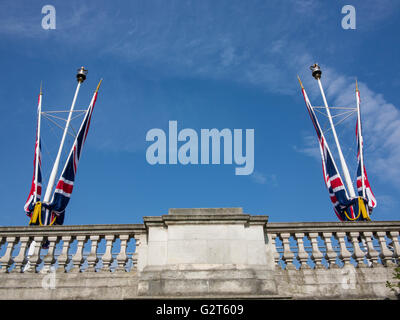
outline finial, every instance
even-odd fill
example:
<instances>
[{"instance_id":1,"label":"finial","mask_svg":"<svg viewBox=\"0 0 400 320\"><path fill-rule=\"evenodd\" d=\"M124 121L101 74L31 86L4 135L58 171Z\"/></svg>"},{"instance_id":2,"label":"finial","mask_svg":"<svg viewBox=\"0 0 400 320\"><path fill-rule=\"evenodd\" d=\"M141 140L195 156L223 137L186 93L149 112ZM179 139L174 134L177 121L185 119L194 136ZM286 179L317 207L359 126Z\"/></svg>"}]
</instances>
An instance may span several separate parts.
<instances>
[{"instance_id":1,"label":"finial","mask_svg":"<svg viewBox=\"0 0 400 320\"><path fill-rule=\"evenodd\" d=\"M304 89L304 88L301 81L299 76L297 75L298 80L302 89Z\"/></svg>"},{"instance_id":2,"label":"finial","mask_svg":"<svg viewBox=\"0 0 400 320\"><path fill-rule=\"evenodd\" d=\"M97 93L99 89L103 79L100 79L100 80L97 87L95 92Z\"/></svg>"},{"instance_id":3,"label":"finial","mask_svg":"<svg viewBox=\"0 0 400 320\"><path fill-rule=\"evenodd\" d=\"M42 88L42 82L41 80L40 89L40 95L44 94L43 93Z\"/></svg>"},{"instance_id":4,"label":"finial","mask_svg":"<svg viewBox=\"0 0 400 320\"><path fill-rule=\"evenodd\" d=\"M356 77L356 92L359 92L357 79Z\"/></svg>"},{"instance_id":5,"label":"finial","mask_svg":"<svg viewBox=\"0 0 400 320\"><path fill-rule=\"evenodd\" d=\"M310 68L312 71L312 76L317 80L319 80L321 77L322 72L319 65L316 62L314 65L310 66Z\"/></svg>"},{"instance_id":6,"label":"finial","mask_svg":"<svg viewBox=\"0 0 400 320\"><path fill-rule=\"evenodd\" d=\"M86 75L87 77L88 70L87 70L82 66L78 71L77 76L76 74L77 80L78 82L83 83L86 79Z\"/></svg>"}]
</instances>

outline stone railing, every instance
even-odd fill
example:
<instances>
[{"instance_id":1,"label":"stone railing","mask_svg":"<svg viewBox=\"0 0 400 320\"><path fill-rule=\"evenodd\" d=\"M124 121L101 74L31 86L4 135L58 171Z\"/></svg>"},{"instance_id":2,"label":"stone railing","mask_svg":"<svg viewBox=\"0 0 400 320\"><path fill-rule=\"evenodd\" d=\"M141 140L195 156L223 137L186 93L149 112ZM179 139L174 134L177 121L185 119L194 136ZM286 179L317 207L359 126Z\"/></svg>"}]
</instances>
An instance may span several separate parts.
<instances>
[{"instance_id":1,"label":"stone railing","mask_svg":"<svg viewBox=\"0 0 400 320\"><path fill-rule=\"evenodd\" d=\"M130 224L128 225L96 225L74 226L30 227L0 227L0 273L39 272L49 271L52 267L59 272L128 271L134 270L137 263L137 249L141 237L147 233L143 224ZM267 248L271 248L276 267L291 270L309 268L339 268L351 264L360 268L394 266L400 262L400 246L399 241L400 221L389 221L387 222L368 222L346 223L334 222L320 223L316 222L304 223L267 223L266 234L270 242ZM105 252L99 252L103 246ZM132 250L128 251L128 243Z\"/></svg>"},{"instance_id":2,"label":"stone railing","mask_svg":"<svg viewBox=\"0 0 400 320\"><path fill-rule=\"evenodd\" d=\"M375 222L333 222L323 223L319 222L289 223L268 223L266 229L269 244L266 248L270 248L276 267L289 270L304 269L324 269L339 268L352 265L357 268L380 267L391 267L400 264L400 248L399 241L400 221L377 221Z\"/></svg>"},{"instance_id":3,"label":"stone railing","mask_svg":"<svg viewBox=\"0 0 400 320\"><path fill-rule=\"evenodd\" d=\"M94 225L72 226L30 227L0 227L0 273L32 273L53 271L74 273L83 272L106 271L134 271L137 261L136 250L140 243L140 236L146 233L143 224L127 224L125 225ZM130 252L127 247L133 247ZM100 253L101 249L105 251Z\"/></svg>"},{"instance_id":4,"label":"stone railing","mask_svg":"<svg viewBox=\"0 0 400 320\"><path fill-rule=\"evenodd\" d=\"M394 294L385 285L387 281L392 281L394 268L400 264L400 246L399 241L400 221L270 223L267 216L246 214L239 208L212 208L208 209L170 209L168 214L154 217L143 217L144 224L31 227L0 227L0 299L134 299L138 297L184 296L265 296L272 297L348 299L378 299L395 298Z\"/></svg>"}]
</instances>

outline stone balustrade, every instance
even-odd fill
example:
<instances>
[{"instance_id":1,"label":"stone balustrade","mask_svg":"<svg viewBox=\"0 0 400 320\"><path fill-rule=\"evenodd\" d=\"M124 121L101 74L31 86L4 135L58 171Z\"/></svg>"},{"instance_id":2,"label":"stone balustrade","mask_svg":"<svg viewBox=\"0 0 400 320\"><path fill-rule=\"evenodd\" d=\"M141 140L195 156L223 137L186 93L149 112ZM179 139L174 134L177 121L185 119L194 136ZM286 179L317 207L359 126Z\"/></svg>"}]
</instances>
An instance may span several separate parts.
<instances>
[{"instance_id":1,"label":"stone balustrade","mask_svg":"<svg viewBox=\"0 0 400 320\"><path fill-rule=\"evenodd\" d=\"M384 285L393 279L393 270L400 262L400 221L268 223L268 216L246 214L239 208L218 208L196 209L170 209L167 215L148 217L143 217L144 224L109 225L0 227L0 299L117 299L163 296L261 296L291 298L376 299L395 298L394 294ZM48 290L48 280L53 278L55 290Z\"/></svg>"},{"instance_id":2,"label":"stone balustrade","mask_svg":"<svg viewBox=\"0 0 400 320\"><path fill-rule=\"evenodd\" d=\"M337 222L281 223L267 223L266 234L271 244L273 258L276 267L289 270L310 269L320 269L341 268L352 265L357 268L386 267L392 267L398 265L400 261L400 246L399 241L400 221L377 221L375 222Z\"/></svg>"},{"instance_id":3,"label":"stone balustrade","mask_svg":"<svg viewBox=\"0 0 400 320\"><path fill-rule=\"evenodd\" d=\"M51 271L75 273L84 272L105 272L110 271L121 272L135 270L137 259L136 249L140 242L141 235L145 234L145 227L139 223L126 225L97 225L75 226L25 227L0 227L0 273L42 273ZM128 242L133 248L133 252L128 252ZM100 247L104 247L104 252L100 252Z\"/></svg>"},{"instance_id":4,"label":"stone balustrade","mask_svg":"<svg viewBox=\"0 0 400 320\"><path fill-rule=\"evenodd\" d=\"M58 271L67 272L124 271L132 269L136 264L137 257L135 252L127 253L127 243L133 240L136 248L139 238L146 233L145 226L141 224L124 225L53 226L49 227L0 227L0 245L2 249L0 259L0 272L8 273L48 271L52 266ZM325 268L339 268L351 264L359 268L394 266L400 262L400 247L399 240L400 222L396 221L386 222L342 222L279 223L267 223L266 235L271 242L275 266L284 269ZM101 239L105 239L105 253L98 253L99 245ZM120 241L118 253L113 253L112 249L118 238ZM88 247L90 242L90 249L83 253L84 246ZM32 244L32 254L28 256L28 250ZM71 253L74 241L76 249ZM48 249L41 247L47 242ZM132 267L128 267L128 259ZM114 268L110 267L114 262ZM96 267L101 264L101 268Z\"/></svg>"}]
</instances>

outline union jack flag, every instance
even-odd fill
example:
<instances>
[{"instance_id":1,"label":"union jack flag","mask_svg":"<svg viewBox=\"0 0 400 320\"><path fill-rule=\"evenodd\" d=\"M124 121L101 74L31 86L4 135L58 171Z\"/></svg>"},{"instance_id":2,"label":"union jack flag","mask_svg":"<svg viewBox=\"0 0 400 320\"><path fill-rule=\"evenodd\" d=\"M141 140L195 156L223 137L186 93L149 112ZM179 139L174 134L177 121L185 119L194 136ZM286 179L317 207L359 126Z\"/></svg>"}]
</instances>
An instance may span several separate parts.
<instances>
[{"instance_id":1,"label":"union jack flag","mask_svg":"<svg viewBox=\"0 0 400 320\"><path fill-rule=\"evenodd\" d=\"M30 217L33 211L36 201L40 201L42 189L42 185L41 164L41 159L40 142L39 144L36 140L35 147L35 153L33 165L34 165L34 170L31 187L27 200L24 206L24 209L27 215ZM36 157L37 152L37 148L39 148L39 152L37 180L37 185L36 182L36 178L35 180L36 172L36 167L37 155Z\"/></svg>"},{"instance_id":2,"label":"union jack flag","mask_svg":"<svg viewBox=\"0 0 400 320\"><path fill-rule=\"evenodd\" d=\"M362 160L363 144L363 140L361 126L361 119L357 119L356 129L357 145L357 158L358 162L357 173L357 189L359 196L363 197L366 200L370 214L375 207L376 207L377 203L376 199L372 191L367 175L365 166ZM360 101L361 103L360 95L357 87L356 91L357 105L359 111ZM361 117L360 112L358 112L358 117L362 118ZM358 127L360 123L360 128Z\"/></svg>"},{"instance_id":3,"label":"union jack flag","mask_svg":"<svg viewBox=\"0 0 400 320\"><path fill-rule=\"evenodd\" d=\"M356 203L355 199L349 199L343 182L333 158L318 121L304 88L302 87L302 93L311 119L318 137L320 152L322 160L322 165L324 181L329 192L330 199L333 205L336 214L340 221L344 221L348 220L345 214L345 210L347 210L353 220L355 217L353 205Z\"/></svg>"},{"instance_id":4,"label":"union jack flag","mask_svg":"<svg viewBox=\"0 0 400 320\"><path fill-rule=\"evenodd\" d=\"M34 161L33 162L34 169L31 187L27 200L24 206L24 209L28 217L30 217L37 201L40 201L42 189L42 185L41 162L41 144L38 140L39 124L40 111L39 107L41 100L41 94L39 94L38 103L38 120L36 133ZM37 174L37 182L36 179L36 172Z\"/></svg>"},{"instance_id":5,"label":"union jack flag","mask_svg":"<svg viewBox=\"0 0 400 320\"><path fill-rule=\"evenodd\" d=\"M73 189L77 168L81 155L83 146L87 136L94 107L97 97L97 89L94 94L91 102L87 110L83 121L74 142L65 165L62 172L56 187L52 201L49 205L44 204L45 207L51 210L50 222L56 219L56 224L62 224L64 219L65 210L70 199Z\"/></svg>"}]
</instances>

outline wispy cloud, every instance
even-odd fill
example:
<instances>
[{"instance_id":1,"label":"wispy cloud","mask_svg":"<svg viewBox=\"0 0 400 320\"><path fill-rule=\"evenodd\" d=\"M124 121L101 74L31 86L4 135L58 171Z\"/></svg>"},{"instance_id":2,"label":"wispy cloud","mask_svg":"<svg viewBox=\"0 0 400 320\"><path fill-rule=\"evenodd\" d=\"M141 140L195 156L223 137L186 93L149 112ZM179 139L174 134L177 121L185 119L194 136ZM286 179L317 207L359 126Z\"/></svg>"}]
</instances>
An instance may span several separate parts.
<instances>
[{"instance_id":1,"label":"wispy cloud","mask_svg":"<svg viewBox=\"0 0 400 320\"><path fill-rule=\"evenodd\" d=\"M313 158L320 161L321 157L320 152L316 136L309 135L305 135L303 132L302 138L303 142L303 146L295 146L297 145L292 146L295 151L301 153L302 153Z\"/></svg>"},{"instance_id":2,"label":"wispy cloud","mask_svg":"<svg viewBox=\"0 0 400 320\"><path fill-rule=\"evenodd\" d=\"M298 95L297 82L293 81L295 74L302 73L314 59L307 37L302 37L302 41L298 41L298 31L305 21L296 17L296 10L285 14L285 18L277 21L272 15L261 20L250 21L250 16L246 16L246 11L234 10L221 11L217 7L211 16L207 14L210 8L205 5L195 9L206 19L193 19L192 15L182 16L166 5L166 14L157 14L158 20L150 23L139 16L134 16L134 25L130 32L126 34L105 50L110 54L116 55L132 61L142 61L166 68L169 74L204 77L238 82L248 85L258 87L266 91L287 95ZM366 164L369 171L385 180L387 175L400 180L400 112L394 105L386 101L383 96L369 88L367 84L360 81L365 142ZM354 77L336 70L334 66L324 65L324 82L329 102L337 106L355 106ZM315 137L305 136L304 144L296 150L318 159L320 156ZM302 6L297 6L298 10L310 10L309 14L317 14L318 6L314 1L302 1ZM304 81L312 95L318 94L318 90L310 76ZM222 14L224 21L242 21L236 24L220 25L215 22ZM259 173L254 177L260 184L267 180ZM354 140L354 125L348 127L349 136ZM269 17L275 24L263 25ZM249 30L264 30L268 28L268 32L249 32ZM246 21L248 29L242 27Z\"/></svg>"},{"instance_id":3,"label":"wispy cloud","mask_svg":"<svg viewBox=\"0 0 400 320\"><path fill-rule=\"evenodd\" d=\"M373 91L364 82L359 82L360 93L361 97L361 105L363 125L363 133L365 141L365 149L367 169L385 181L391 176L391 180L400 180L400 111L392 104L386 101L382 95ZM344 106L355 106L354 78L342 75L333 70L328 70L329 77L326 81L329 95L332 99L334 104ZM329 81L329 78L340 79L336 81Z\"/></svg>"},{"instance_id":4,"label":"wispy cloud","mask_svg":"<svg viewBox=\"0 0 400 320\"><path fill-rule=\"evenodd\" d=\"M156 69L159 77L195 77L236 82L270 92L288 95L299 95L295 75L304 73L309 64L315 61L317 49L314 42L318 37L318 47L328 47L329 40L319 37L317 32L305 32L315 28L315 23L310 23L312 17L319 18L322 4L318 1L293 0L284 5L278 1L267 2L261 1L251 5L236 1L230 6L209 2L193 2L181 7L180 2L157 2L157 10L143 3L136 2L127 6L126 10L118 9L113 5L102 3L108 10L96 10L96 6L73 1L67 8L62 2L56 3L57 15L57 36L55 41L66 42L71 47L79 43L96 50L96 54L124 60L128 67L138 65ZM400 180L400 111L377 92L372 91L367 84L360 81L367 169L384 179L390 176L392 180ZM25 37L35 37L44 34L40 27L41 11L36 8L23 11L20 5L3 2L0 6L0 34L10 34ZM332 65L324 65L324 82L330 103L342 106L355 105L354 92L354 78ZM370 12L370 20L382 21L400 5L386 3L377 7L377 11ZM305 136L304 145L296 147L299 152L318 158L319 152L312 136ZM303 80L312 98L319 92L310 76ZM125 137L115 137L110 133L109 142L105 141L105 148L117 146L111 141L124 141ZM125 146L117 144L120 148L135 149L134 142L128 142ZM359 6L360 15L367 15L366 9L372 6ZM127 107L120 114L130 115L132 111ZM263 181L262 176L257 176L259 183ZM371 17L378 12L377 17Z\"/></svg>"},{"instance_id":5,"label":"wispy cloud","mask_svg":"<svg viewBox=\"0 0 400 320\"><path fill-rule=\"evenodd\" d=\"M265 174L261 172L258 171L254 171L252 175L250 177L255 183L259 184L263 184L263 185L267 184L271 186L276 187L278 183L277 176L276 174Z\"/></svg>"},{"instance_id":6,"label":"wispy cloud","mask_svg":"<svg viewBox=\"0 0 400 320\"><path fill-rule=\"evenodd\" d=\"M265 175L259 172L256 171L255 170L251 176L252 180L257 183L260 184L265 184L267 181L267 179Z\"/></svg>"}]
</instances>

